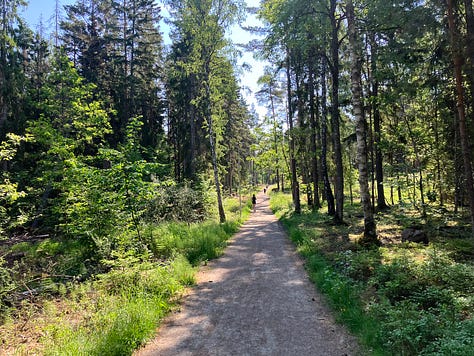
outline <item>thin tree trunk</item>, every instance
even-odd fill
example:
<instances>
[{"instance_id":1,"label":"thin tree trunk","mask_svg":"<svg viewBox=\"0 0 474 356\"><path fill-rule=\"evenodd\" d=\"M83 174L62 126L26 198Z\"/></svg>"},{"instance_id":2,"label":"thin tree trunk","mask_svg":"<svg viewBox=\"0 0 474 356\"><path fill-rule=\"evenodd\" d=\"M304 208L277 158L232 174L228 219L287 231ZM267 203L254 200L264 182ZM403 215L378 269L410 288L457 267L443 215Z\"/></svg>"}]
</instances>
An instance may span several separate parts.
<instances>
[{"instance_id":1,"label":"thin tree trunk","mask_svg":"<svg viewBox=\"0 0 474 356\"><path fill-rule=\"evenodd\" d=\"M287 77L287 85L288 107L289 136L290 161L291 177L291 181L293 201L295 208L295 213L301 213L300 196L296 165L295 148L294 130L293 119L293 113L291 101L292 97L291 83L290 62L290 56L289 49L287 49L286 67Z\"/></svg>"},{"instance_id":2,"label":"thin tree trunk","mask_svg":"<svg viewBox=\"0 0 474 356\"><path fill-rule=\"evenodd\" d=\"M465 42L466 48L466 53L468 60L466 64L465 69L467 76L471 93L470 102L471 107L474 108L474 17L473 4L472 0L464 0L465 9L466 15L467 39Z\"/></svg>"},{"instance_id":3,"label":"thin tree trunk","mask_svg":"<svg viewBox=\"0 0 474 356\"><path fill-rule=\"evenodd\" d=\"M375 157L375 173L377 189L377 210L384 210L388 208L385 197L384 187L383 158L382 151L380 146L381 142L381 118L378 99L379 93L379 82L376 77L377 69L377 44L374 34L371 40L371 46L372 50L371 61L372 94L375 99L373 102L373 113L374 135Z\"/></svg>"},{"instance_id":4,"label":"thin tree trunk","mask_svg":"<svg viewBox=\"0 0 474 356\"><path fill-rule=\"evenodd\" d=\"M274 146L275 150L276 162L276 169L277 187L277 191L280 191L280 186L279 167L278 146L277 128L276 115L272 89L273 87L273 80L270 80L269 87L269 93L271 106L273 123Z\"/></svg>"},{"instance_id":5,"label":"thin tree trunk","mask_svg":"<svg viewBox=\"0 0 474 356\"><path fill-rule=\"evenodd\" d=\"M444 202L443 183L442 184L443 179L441 167L440 151L439 149L440 145L439 130L438 124L439 114L438 106L436 103L436 108L434 116L434 133L435 137L436 157L436 165L435 176L437 181L438 187L438 191L440 202L440 206L444 206ZM432 189L435 190L435 187ZM437 94L435 91L435 95Z\"/></svg>"},{"instance_id":6,"label":"thin tree trunk","mask_svg":"<svg viewBox=\"0 0 474 356\"><path fill-rule=\"evenodd\" d=\"M1 13L1 32L2 38L0 41L0 141L5 137L6 132L5 128L7 119L7 114L8 110L6 97L7 91L5 88L7 83L6 76L7 53L6 52L7 30L8 26L7 23L7 7L6 0L2 0Z\"/></svg>"},{"instance_id":7,"label":"thin tree trunk","mask_svg":"<svg viewBox=\"0 0 474 356\"><path fill-rule=\"evenodd\" d=\"M426 215L426 209L424 196L423 181L422 167L421 162L421 158L419 152L410 123L406 118L406 116L403 116L409 133L416 159L415 165L418 169L420 194L422 207L422 214L424 218ZM415 206L416 204L416 178L414 173L414 187L413 200Z\"/></svg>"},{"instance_id":8,"label":"thin tree trunk","mask_svg":"<svg viewBox=\"0 0 474 356\"><path fill-rule=\"evenodd\" d=\"M309 72L308 84L309 96L310 123L311 129L311 177L313 185L314 198L313 209L320 209L319 184L318 166L317 149L317 133L319 130L316 114L317 107L315 104L315 98L314 75L314 69L311 57L308 64Z\"/></svg>"},{"instance_id":9,"label":"thin tree trunk","mask_svg":"<svg viewBox=\"0 0 474 356\"><path fill-rule=\"evenodd\" d=\"M331 42L331 53L332 65L331 69L332 79L331 115L333 147L334 151L334 156L336 167L335 187L336 207L334 218L336 223L343 223L344 185L342 151L340 135L340 123L339 100L339 40L338 36L339 30L339 19L336 18L336 10L337 0L330 0L331 8L330 16L332 25Z\"/></svg>"},{"instance_id":10,"label":"thin tree trunk","mask_svg":"<svg viewBox=\"0 0 474 356\"><path fill-rule=\"evenodd\" d=\"M213 125L211 105L211 97L209 79L210 81L210 65L208 61L205 64L205 78L204 80L206 100L206 108L205 106L206 113L205 117L207 121L212 162L215 186L217 195L219 218L220 222L223 223L226 221L225 210L224 212L221 190L218 172L218 168L216 148L215 136Z\"/></svg>"},{"instance_id":11,"label":"thin tree trunk","mask_svg":"<svg viewBox=\"0 0 474 356\"><path fill-rule=\"evenodd\" d=\"M334 216L335 214L335 207L334 196L332 191L328 173L327 154L328 145L327 140L328 135L327 122L327 98L326 75L326 63L324 57L323 60L321 78L322 87L321 96L322 111L321 124L321 165L324 188L325 197L327 202L328 212L329 215Z\"/></svg>"},{"instance_id":12,"label":"thin tree trunk","mask_svg":"<svg viewBox=\"0 0 474 356\"><path fill-rule=\"evenodd\" d=\"M363 105L362 101L363 97L361 82L361 61L360 46L356 26L355 12L352 0L348 0L346 6L350 48L351 56L351 81L352 93L353 111L356 121L357 151L357 156L359 175L360 192L362 205L364 214L364 235L361 242L370 244L379 243L376 233L376 228L369 190L367 147L367 124L363 110Z\"/></svg>"},{"instance_id":13,"label":"thin tree trunk","mask_svg":"<svg viewBox=\"0 0 474 356\"><path fill-rule=\"evenodd\" d=\"M464 96L464 91L462 73L462 66L463 60L457 39L459 35L455 23L453 5L453 0L447 0L448 21L450 33L451 44L453 48L453 57L454 71L456 83L457 101L457 107L459 119L459 130L462 152L465 175L465 185L466 193L468 194L471 214L471 223L472 233L474 237L474 184L472 172L472 163L470 153L470 149L466 119Z\"/></svg>"}]
</instances>

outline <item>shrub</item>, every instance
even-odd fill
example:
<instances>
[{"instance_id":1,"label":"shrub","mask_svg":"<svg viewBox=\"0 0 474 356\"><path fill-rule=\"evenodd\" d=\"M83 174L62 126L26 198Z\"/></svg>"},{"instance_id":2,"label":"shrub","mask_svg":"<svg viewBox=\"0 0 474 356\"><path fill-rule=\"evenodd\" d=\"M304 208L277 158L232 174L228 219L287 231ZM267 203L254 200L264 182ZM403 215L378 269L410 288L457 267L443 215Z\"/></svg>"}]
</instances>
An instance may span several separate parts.
<instances>
[{"instance_id":1,"label":"shrub","mask_svg":"<svg viewBox=\"0 0 474 356\"><path fill-rule=\"evenodd\" d=\"M391 354L398 355L417 355L422 350L443 335L443 332L450 322L451 318L444 313L438 315L428 311L420 310L418 304L408 301L402 301L393 306L382 304L378 305L379 319L380 321L379 338L385 346L386 350L390 350Z\"/></svg>"},{"instance_id":2,"label":"shrub","mask_svg":"<svg viewBox=\"0 0 474 356\"><path fill-rule=\"evenodd\" d=\"M83 308L90 311L90 317L79 323L63 319L61 324L52 324L47 328L43 342L47 347L44 353L48 355L129 355L149 337L153 334L160 319L170 310L173 298L181 292L184 285L188 285L194 282L193 269L187 261L180 255L166 264L152 263L125 266L100 276L98 280L90 284L88 289L84 291L84 286L72 293L75 297L77 308Z\"/></svg>"},{"instance_id":3,"label":"shrub","mask_svg":"<svg viewBox=\"0 0 474 356\"><path fill-rule=\"evenodd\" d=\"M420 284L420 281L417 277L416 267L413 265L407 257L400 257L395 259L390 263L380 265L376 270L372 279L370 279L370 283L377 288L380 294L394 303L405 299L417 292L420 292L424 286Z\"/></svg>"},{"instance_id":4,"label":"shrub","mask_svg":"<svg viewBox=\"0 0 474 356\"><path fill-rule=\"evenodd\" d=\"M355 252L351 250L347 250L338 254L335 258L335 264L337 269L345 275L355 280L361 280L366 281L373 276L376 270L381 265L381 256L379 250L367 250Z\"/></svg>"},{"instance_id":5,"label":"shrub","mask_svg":"<svg viewBox=\"0 0 474 356\"><path fill-rule=\"evenodd\" d=\"M9 268L4 267L4 261L2 257L0 257L0 316L2 316L4 311L6 307L5 300L11 292L15 287L15 282L13 281L11 273ZM1 320L3 318L0 318L0 322Z\"/></svg>"},{"instance_id":6,"label":"shrub","mask_svg":"<svg viewBox=\"0 0 474 356\"><path fill-rule=\"evenodd\" d=\"M427 347L420 355L428 356L442 356L446 355L455 356L463 356L472 354L472 350L474 350L474 320L467 320L455 324L455 326L449 330Z\"/></svg>"},{"instance_id":7,"label":"shrub","mask_svg":"<svg viewBox=\"0 0 474 356\"><path fill-rule=\"evenodd\" d=\"M209 206L210 205L209 198L205 192L193 189L188 186L171 185L169 186L162 186L158 188L154 197L150 202L144 216L147 221L157 223L173 221L196 222L202 221L208 216Z\"/></svg>"}]
</instances>

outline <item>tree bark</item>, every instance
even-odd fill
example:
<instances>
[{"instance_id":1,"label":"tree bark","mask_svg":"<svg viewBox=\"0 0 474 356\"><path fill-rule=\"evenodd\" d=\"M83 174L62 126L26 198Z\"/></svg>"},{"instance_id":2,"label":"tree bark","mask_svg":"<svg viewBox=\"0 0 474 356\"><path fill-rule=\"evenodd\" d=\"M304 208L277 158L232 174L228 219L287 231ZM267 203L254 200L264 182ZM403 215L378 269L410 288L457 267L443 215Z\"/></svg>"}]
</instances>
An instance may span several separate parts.
<instances>
[{"instance_id":1,"label":"tree bark","mask_svg":"<svg viewBox=\"0 0 474 356\"><path fill-rule=\"evenodd\" d=\"M335 216L335 208L334 197L331 186L328 173L327 154L328 145L327 140L328 136L327 121L327 98L326 75L326 70L327 66L326 61L323 57L321 77L321 83L322 87L321 94L322 114L321 119L321 162L322 176L324 187L324 192L327 203L328 215Z\"/></svg>"},{"instance_id":2,"label":"tree bark","mask_svg":"<svg viewBox=\"0 0 474 356\"><path fill-rule=\"evenodd\" d=\"M454 15L453 0L447 0L448 23L449 27L451 44L453 52L454 75L455 75L457 99L457 108L459 119L459 129L465 176L465 188L468 195L471 213L471 222L472 234L474 237L474 184L472 172L472 163L470 154L470 150L466 118L464 98L464 88L462 74L462 66L463 60L460 49L456 40L459 35L455 22Z\"/></svg>"},{"instance_id":3,"label":"tree bark","mask_svg":"<svg viewBox=\"0 0 474 356\"><path fill-rule=\"evenodd\" d=\"M469 87L471 92L470 103L471 107L474 108L474 17L473 4L472 0L464 0L466 16L467 37L465 42L466 44L466 53L468 61L465 66L465 70L469 81Z\"/></svg>"},{"instance_id":4,"label":"tree bark","mask_svg":"<svg viewBox=\"0 0 474 356\"><path fill-rule=\"evenodd\" d=\"M316 113L317 107L315 101L314 73L314 68L312 58L310 58L308 64L309 76L308 80L309 100L310 119L311 135L311 177L313 185L313 194L314 196L313 209L320 209L319 182L318 168L317 147L317 133L319 130Z\"/></svg>"},{"instance_id":5,"label":"tree bark","mask_svg":"<svg viewBox=\"0 0 474 356\"><path fill-rule=\"evenodd\" d=\"M289 50L287 47L286 60L287 86L288 106L289 137L290 161L291 177L291 181L293 201L295 209L295 213L300 214L301 212L300 197L299 184L297 174L295 151L294 127L293 122L293 112L291 100L292 100L291 80L290 63L290 55Z\"/></svg>"},{"instance_id":6,"label":"tree bark","mask_svg":"<svg viewBox=\"0 0 474 356\"><path fill-rule=\"evenodd\" d=\"M277 187L277 191L280 191L280 182L279 163L280 165L278 154L278 146L277 127L276 114L272 88L273 90L273 79L271 79L269 85L269 94L272 114L273 124L274 146L276 158L276 171Z\"/></svg>"},{"instance_id":7,"label":"tree bark","mask_svg":"<svg viewBox=\"0 0 474 356\"><path fill-rule=\"evenodd\" d=\"M339 40L338 36L339 28L339 19L336 18L336 10L337 0L330 0L331 5L330 16L332 26L331 41L331 56L332 64L331 68L332 82L331 112L332 136L334 152L334 156L336 167L335 187L336 207L334 218L336 223L343 223L344 185L343 168L342 151L340 135L340 123L339 100Z\"/></svg>"},{"instance_id":8,"label":"tree bark","mask_svg":"<svg viewBox=\"0 0 474 356\"><path fill-rule=\"evenodd\" d=\"M6 0L2 0L1 3L1 29L0 27L2 38L0 41L0 140L3 140L6 134L5 126L6 126L8 108L7 103L6 97L7 91L6 87L7 83L6 73L7 69L6 67L7 63L7 50L6 46L8 35L7 30L8 26L7 21L7 7Z\"/></svg>"},{"instance_id":9,"label":"tree bark","mask_svg":"<svg viewBox=\"0 0 474 356\"><path fill-rule=\"evenodd\" d=\"M347 0L346 8L351 58L350 62L351 70L351 82L353 111L356 121L357 151L357 155L361 201L364 214L364 234L361 242L369 244L378 243L376 232L376 228L369 189L367 147L367 124L363 109L363 96L361 82L361 63L362 61L359 40L357 33L356 25L355 12L352 0Z\"/></svg>"},{"instance_id":10,"label":"tree bark","mask_svg":"<svg viewBox=\"0 0 474 356\"><path fill-rule=\"evenodd\" d=\"M210 81L210 66L209 61L206 61L205 66L205 78L204 82L206 99L205 97L205 107L206 113L205 117L207 121L208 130L209 134L209 140L210 146L214 180L217 196L218 210L220 223L224 223L226 220L225 212L223 206L221 190L219 178L216 148L215 136L213 125L211 103L211 97L209 79Z\"/></svg>"},{"instance_id":11,"label":"tree bark","mask_svg":"<svg viewBox=\"0 0 474 356\"><path fill-rule=\"evenodd\" d=\"M374 35L372 35L371 42L372 53L371 58L371 68L372 90L372 94L375 100L373 102L373 113L374 135L375 157L375 172L377 191L377 210L384 210L388 208L386 202L384 189L383 158L382 151L380 146L381 142L381 118L378 99L379 91L379 81L375 77L377 70L377 43Z\"/></svg>"}]
</instances>

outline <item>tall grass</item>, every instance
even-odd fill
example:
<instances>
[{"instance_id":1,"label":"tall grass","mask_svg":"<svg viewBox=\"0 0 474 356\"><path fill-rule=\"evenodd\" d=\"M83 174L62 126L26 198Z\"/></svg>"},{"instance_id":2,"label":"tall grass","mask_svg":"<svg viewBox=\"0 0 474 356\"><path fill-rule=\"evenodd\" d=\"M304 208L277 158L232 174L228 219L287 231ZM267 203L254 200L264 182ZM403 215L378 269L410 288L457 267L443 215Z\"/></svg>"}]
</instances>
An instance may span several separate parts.
<instances>
[{"instance_id":1,"label":"tall grass","mask_svg":"<svg viewBox=\"0 0 474 356\"><path fill-rule=\"evenodd\" d=\"M70 297L76 300L75 310L81 309L88 312L76 315L83 320L78 320L74 323L64 319L59 323L49 325L43 341L47 346L45 355L129 355L147 339L152 336L159 320L171 309L176 298L185 286L194 283L194 269L184 257L179 255L168 263L164 264L152 263L146 263L98 276L97 280L73 292Z\"/></svg>"},{"instance_id":2,"label":"tall grass","mask_svg":"<svg viewBox=\"0 0 474 356\"><path fill-rule=\"evenodd\" d=\"M162 318L174 308L186 287L194 284L196 268L203 262L217 257L222 253L228 240L236 231L249 214L249 204L244 200L242 205L235 199L227 199L225 203L228 222L221 224L215 219L200 223L187 223L171 222L143 228L141 236L136 236L133 231L123 231L116 240L121 242L111 259L103 262L103 271L84 282L75 282L58 288L62 293L44 297L39 305L36 300L25 300L22 310L23 315L18 315L17 320L12 319L0 326L0 343L10 343L7 353L58 355L130 355L153 335ZM45 254L50 255L50 251L61 246L44 243L30 252L23 248L33 261ZM23 345L16 331L19 327L37 341Z\"/></svg>"},{"instance_id":3,"label":"tall grass","mask_svg":"<svg viewBox=\"0 0 474 356\"><path fill-rule=\"evenodd\" d=\"M54 326L45 343L53 346L47 348L46 355L129 355L149 338L153 335L155 329L161 318L169 312L185 286L194 284L194 268L204 261L216 258L221 254L230 236L238 230L239 222L229 222L222 224L206 222L201 224L169 223L154 227L150 232L153 239L152 255L160 262L152 263L145 262L137 265L127 265L99 276L95 282L90 285L90 291L84 295L92 295L79 303L95 304L97 308L90 320L80 322L78 327L65 321L59 328Z\"/></svg>"},{"instance_id":4,"label":"tall grass","mask_svg":"<svg viewBox=\"0 0 474 356\"><path fill-rule=\"evenodd\" d=\"M222 252L230 235L237 231L239 225L235 222L227 222L223 224L217 224L214 222L207 222L199 224L169 223L155 227L152 233L153 237L153 254L159 257L166 258L166 256L172 256L179 253L185 256L192 265L196 265L203 261L213 259L219 256Z\"/></svg>"}]
</instances>

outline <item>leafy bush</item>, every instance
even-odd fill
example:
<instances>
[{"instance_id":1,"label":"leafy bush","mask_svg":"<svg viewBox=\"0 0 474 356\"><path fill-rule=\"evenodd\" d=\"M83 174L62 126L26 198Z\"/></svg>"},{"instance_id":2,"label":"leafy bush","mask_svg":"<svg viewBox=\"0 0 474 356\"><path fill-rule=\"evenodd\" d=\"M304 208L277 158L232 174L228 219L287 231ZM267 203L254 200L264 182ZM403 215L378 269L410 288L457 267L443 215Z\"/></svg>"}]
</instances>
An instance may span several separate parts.
<instances>
[{"instance_id":1,"label":"leafy bush","mask_svg":"<svg viewBox=\"0 0 474 356\"><path fill-rule=\"evenodd\" d=\"M209 216L209 211L210 203L208 195L203 191L193 189L187 185L183 186L173 184L161 186L157 189L152 200L148 203L148 207L145 214L146 221L157 223L173 221L196 222L202 221Z\"/></svg>"},{"instance_id":2,"label":"leafy bush","mask_svg":"<svg viewBox=\"0 0 474 356\"><path fill-rule=\"evenodd\" d=\"M381 256L378 250L366 250L358 251L348 250L343 252L342 252L335 257L336 268L345 275L355 280L362 280L366 281L373 276L375 272L381 263Z\"/></svg>"},{"instance_id":3,"label":"leafy bush","mask_svg":"<svg viewBox=\"0 0 474 356\"><path fill-rule=\"evenodd\" d=\"M11 271L9 268L4 267L5 262L1 256L0 259L0 316L3 316L3 312L4 312L6 307L5 300L14 288L16 284L12 278ZM0 317L1 322L3 318Z\"/></svg>"},{"instance_id":4,"label":"leafy bush","mask_svg":"<svg viewBox=\"0 0 474 356\"><path fill-rule=\"evenodd\" d=\"M446 313L435 314L428 311L420 310L418 304L408 301L402 301L393 306L385 304L381 304L372 310L378 317L380 321L379 328L379 338L387 350L391 350L392 354L403 355L417 355L423 349L442 336L446 327L448 327L451 319Z\"/></svg>"},{"instance_id":5,"label":"leafy bush","mask_svg":"<svg viewBox=\"0 0 474 356\"><path fill-rule=\"evenodd\" d=\"M412 293L420 292L424 287L417 278L416 266L413 265L407 257L402 256L388 263L380 265L376 270L373 277L369 282L378 289L379 293L389 300L393 303L403 300L414 294Z\"/></svg>"},{"instance_id":6,"label":"leafy bush","mask_svg":"<svg viewBox=\"0 0 474 356\"><path fill-rule=\"evenodd\" d=\"M466 320L455 324L455 326L447 331L440 337L427 346L427 348L419 355L430 356L442 356L446 355L455 356L463 356L470 355L474 349L474 320Z\"/></svg>"}]
</instances>

